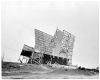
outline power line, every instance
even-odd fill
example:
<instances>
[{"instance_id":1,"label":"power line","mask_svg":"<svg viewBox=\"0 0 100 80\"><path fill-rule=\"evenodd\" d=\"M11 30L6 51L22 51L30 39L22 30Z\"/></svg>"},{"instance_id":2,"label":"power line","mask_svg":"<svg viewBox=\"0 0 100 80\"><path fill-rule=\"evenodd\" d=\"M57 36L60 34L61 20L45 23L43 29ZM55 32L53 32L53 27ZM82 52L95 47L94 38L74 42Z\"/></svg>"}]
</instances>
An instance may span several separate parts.
<instances>
[{"instance_id":1,"label":"power line","mask_svg":"<svg viewBox=\"0 0 100 80\"><path fill-rule=\"evenodd\" d=\"M6 46L2 45L0 46L10 49L14 51L18 51L19 53L19 50L16 50Z\"/></svg>"}]
</instances>

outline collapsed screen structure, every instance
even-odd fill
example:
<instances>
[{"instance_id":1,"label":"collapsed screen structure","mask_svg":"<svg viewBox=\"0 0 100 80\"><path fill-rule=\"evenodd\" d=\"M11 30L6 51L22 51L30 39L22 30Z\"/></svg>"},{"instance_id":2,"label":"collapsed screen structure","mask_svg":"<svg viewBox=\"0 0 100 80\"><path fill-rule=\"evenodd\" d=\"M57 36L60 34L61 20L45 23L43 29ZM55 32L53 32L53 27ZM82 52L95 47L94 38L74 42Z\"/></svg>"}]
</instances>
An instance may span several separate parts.
<instances>
[{"instance_id":1,"label":"collapsed screen structure","mask_svg":"<svg viewBox=\"0 0 100 80\"><path fill-rule=\"evenodd\" d=\"M75 36L68 32L64 30L62 31L58 29L56 31L54 35L54 36L48 34L37 29L35 29L35 47L33 48L26 45L24 45L21 55L24 56L29 57L28 63L34 63L34 61L38 60L40 63L45 64L50 63L52 64L57 63L61 65L72 65L72 57L74 44L75 38Z\"/></svg>"}]
</instances>

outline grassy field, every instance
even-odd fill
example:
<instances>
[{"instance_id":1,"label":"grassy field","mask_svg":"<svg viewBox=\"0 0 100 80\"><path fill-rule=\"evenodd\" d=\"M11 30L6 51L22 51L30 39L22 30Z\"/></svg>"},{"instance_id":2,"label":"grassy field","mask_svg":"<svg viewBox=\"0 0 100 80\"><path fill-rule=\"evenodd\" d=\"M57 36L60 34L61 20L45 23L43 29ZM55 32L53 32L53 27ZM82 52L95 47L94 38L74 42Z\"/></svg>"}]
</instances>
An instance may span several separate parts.
<instances>
[{"instance_id":1,"label":"grassy field","mask_svg":"<svg viewBox=\"0 0 100 80\"><path fill-rule=\"evenodd\" d=\"M16 63L8 62L3 62L2 65L2 78L5 79L83 79L81 78L86 79L99 79L99 73L95 73L90 71L77 69L73 69L57 68L51 67L47 65L41 64L43 65L29 64Z\"/></svg>"}]
</instances>

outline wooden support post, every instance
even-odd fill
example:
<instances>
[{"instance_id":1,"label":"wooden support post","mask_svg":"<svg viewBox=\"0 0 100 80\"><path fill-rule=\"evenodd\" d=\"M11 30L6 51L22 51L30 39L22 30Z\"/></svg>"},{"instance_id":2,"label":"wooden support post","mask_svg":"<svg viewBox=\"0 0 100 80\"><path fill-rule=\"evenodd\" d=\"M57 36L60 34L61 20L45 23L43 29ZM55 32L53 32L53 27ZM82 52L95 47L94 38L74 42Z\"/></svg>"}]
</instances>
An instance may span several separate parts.
<instances>
[{"instance_id":1,"label":"wooden support post","mask_svg":"<svg viewBox=\"0 0 100 80\"><path fill-rule=\"evenodd\" d=\"M34 52L32 52L31 61L31 63L32 65L33 57Z\"/></svg>"}]
</instances>

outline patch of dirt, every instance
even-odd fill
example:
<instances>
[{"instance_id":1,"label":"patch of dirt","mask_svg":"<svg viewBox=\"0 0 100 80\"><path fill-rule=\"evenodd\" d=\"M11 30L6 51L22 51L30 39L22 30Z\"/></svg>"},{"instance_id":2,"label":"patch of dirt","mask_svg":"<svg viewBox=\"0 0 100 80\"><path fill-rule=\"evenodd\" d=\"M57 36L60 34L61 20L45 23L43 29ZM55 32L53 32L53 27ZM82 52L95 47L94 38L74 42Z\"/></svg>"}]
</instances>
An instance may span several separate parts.
<instances>
[{"instance_id":1,"label":"patch of dirt","mask_svg":"<svg viewBox=\"0 0 100 80\"><path fill-rule=\"evenodd\" d=\"M63 68L57 68L51 67L47 65L42 65L30 64L14 63L9 62L5 62L3 63L2 64L2 78L5 79L99 79L99 72L98 74L94 74L89 71L87 71L76 69L67 69L67 70Z\"/></svg>"}]
</instances>

